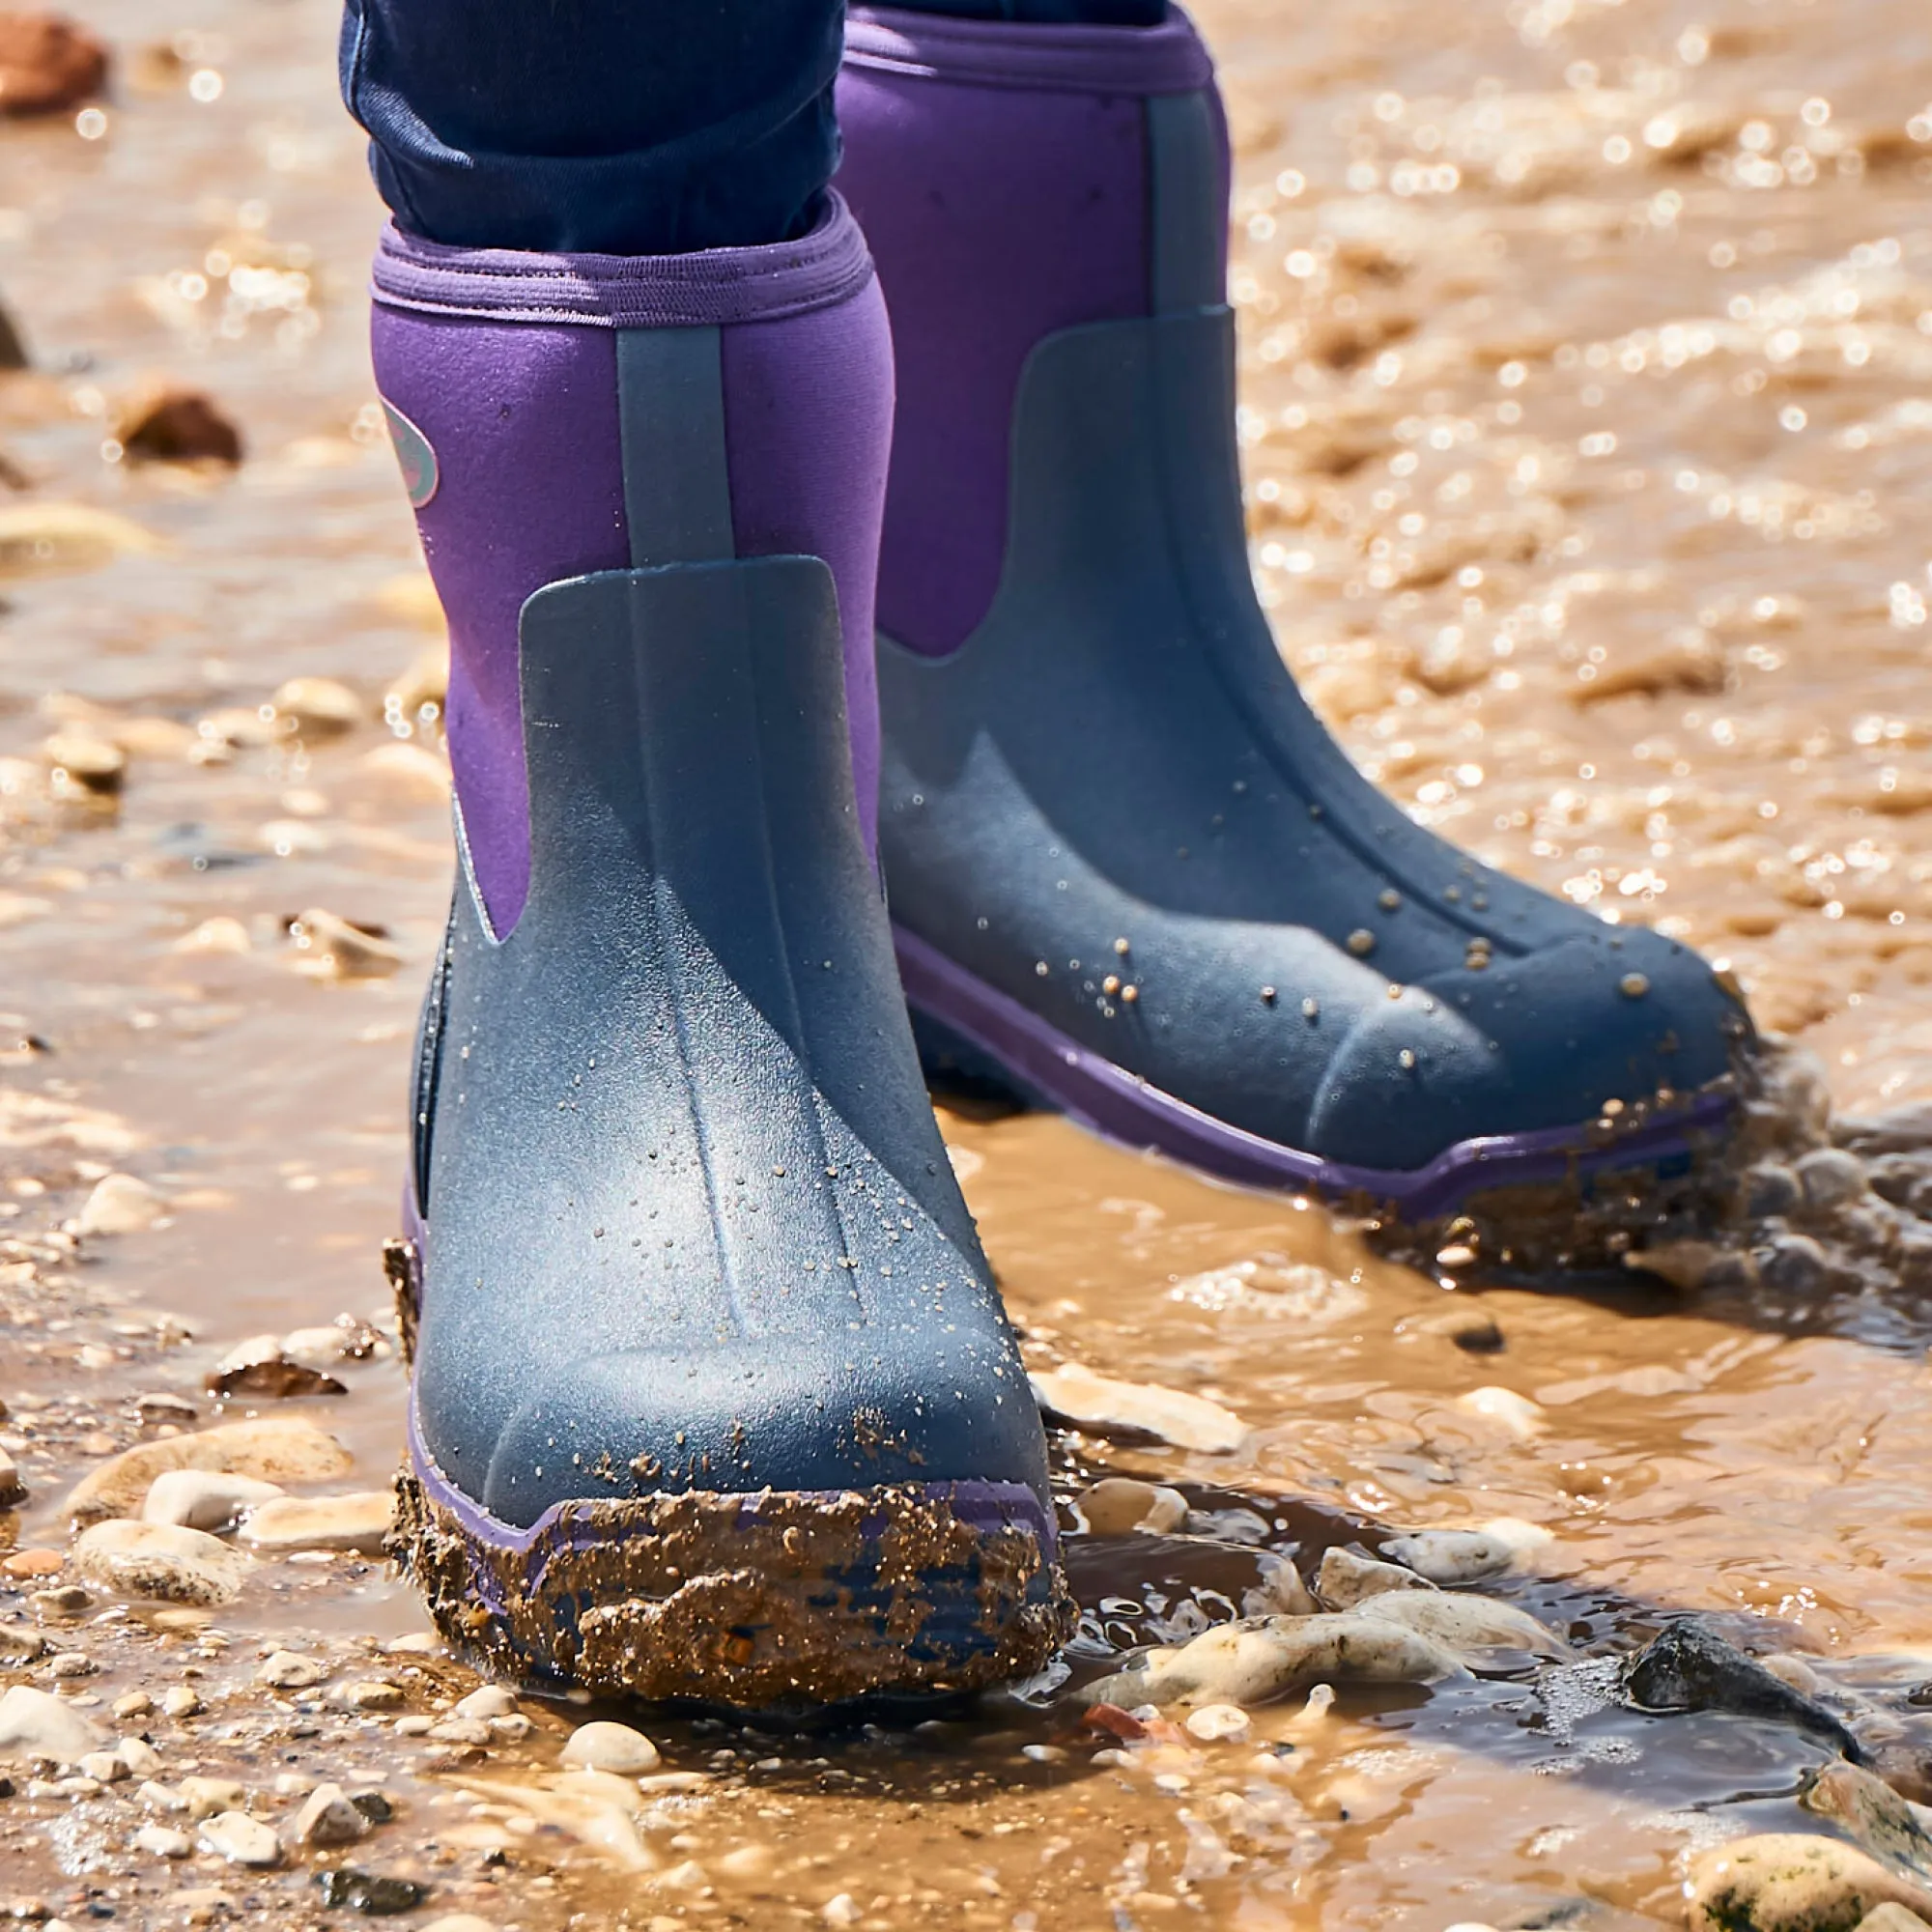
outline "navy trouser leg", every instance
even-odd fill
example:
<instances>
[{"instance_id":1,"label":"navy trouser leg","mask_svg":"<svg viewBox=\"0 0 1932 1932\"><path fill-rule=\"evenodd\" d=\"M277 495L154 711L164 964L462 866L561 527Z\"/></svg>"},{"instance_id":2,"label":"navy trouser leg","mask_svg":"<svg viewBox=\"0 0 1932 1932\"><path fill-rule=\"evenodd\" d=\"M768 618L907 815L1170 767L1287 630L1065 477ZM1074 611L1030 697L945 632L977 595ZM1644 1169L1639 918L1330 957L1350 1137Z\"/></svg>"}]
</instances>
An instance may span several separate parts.
<instances>
[{"instance_id":1,"label":"navy trouser leg","mask_svg":"<svg viewBox=\"0 0 1932 1932\"><path fill-rule=\"evenodd\" d=\"M339 49L344 99L372 138L372 165L380 190L404 228L453 245L639 254L756 244L799 236L810 226L838 154L832 98L843 33L840 0L348 0Z\"/></svg>"},{"instance_id":2,"label":"navy trouser leg","mask_svg":"<svg viewBox=\"0 0 1932 1932\"><path fill-rule=\"evenodd\" d=\"M407 230L443 243L559 252L668 253L789 240L810 228L839 154L832 93L843 33L841 0L347 0L339 54L344 99L372 138L372 167L384 197ZM1139 25L1159 19L1165 0L912 0L922 11L987 18Z\"/></svg>"}]
</instances>

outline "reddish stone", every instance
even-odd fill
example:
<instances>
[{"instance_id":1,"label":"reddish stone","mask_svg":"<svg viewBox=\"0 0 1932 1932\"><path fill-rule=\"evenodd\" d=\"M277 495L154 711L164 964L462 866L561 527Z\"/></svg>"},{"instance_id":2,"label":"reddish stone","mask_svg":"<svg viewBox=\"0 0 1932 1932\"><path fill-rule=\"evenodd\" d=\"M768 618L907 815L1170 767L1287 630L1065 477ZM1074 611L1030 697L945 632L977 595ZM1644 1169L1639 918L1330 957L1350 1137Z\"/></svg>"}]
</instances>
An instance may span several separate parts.
<instances>
[{"instance_id":1,"label":"reddish stone","mask_svg":"<svg viewBox=\"0 0 1932 1932\"><path fill-rule=\"evenodd\" d=\"M188 390L169 390L157 396L131 414L120 437L127 456L137 461L184 462L211 459L233 465L242 461L242 445L239 430L204 393Z\"/></svg>"},{"instance_id":2,"label":"reddish stone","mask_svg":"<svg viewBox=\"0 0 1932 1932\"><path fill-rule=\"evenodd\" d=\"M0 12L0 116L27 116L59 113L99 93L106 82L109 56L102 43L74 23L52 14Z\"/></svg>"},{"instance_id":3,"label":"reddish stone","mask_svg":"<svg viewBox=\"0 0 1932 1932\"><path fill-rule=\"evenodd\" d=\"M33 1578L56 1575L63 1569L65 1560L61 1551L46 1548L25 1548L14 1551L0 1559L0 1573L14 1578Z\"/></svg>"}]
</instances>

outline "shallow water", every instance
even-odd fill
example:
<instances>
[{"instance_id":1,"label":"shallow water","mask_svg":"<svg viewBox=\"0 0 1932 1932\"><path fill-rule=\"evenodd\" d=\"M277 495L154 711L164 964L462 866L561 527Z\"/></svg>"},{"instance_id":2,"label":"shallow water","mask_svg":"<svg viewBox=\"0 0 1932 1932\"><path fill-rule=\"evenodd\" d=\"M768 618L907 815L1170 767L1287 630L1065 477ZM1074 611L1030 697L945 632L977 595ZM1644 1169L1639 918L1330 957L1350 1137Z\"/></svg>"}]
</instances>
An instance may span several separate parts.
<instances>
[{"instance_id":1,"label":"shallow water","mask_svg":"<svg viewBox=\"0 0 1932 1932\"><path fill-rule=\"evenodd\" d=\"M1831 1293L1711 1288L1695 1297L1637 1280L1445 1292L1319 1209L1215 1188L1044 1119L947 1116L968 1193L1037 1367L1076 1362L1215 1398L1250 1426L1242 1448L1216 1456L1060 1432L1068 1495L1100 1472L1179 1487L1194 1513L1178 1535L1069 1540L1085 1617L1070 1662L1082 1678L1236 1611L1285 1552L1309 1570L1328 1545L1511 1517L1553 1533L1523 1572L1490 1587L1537 1612L1582 1654L1434 1689L1349 1690L1326 1717L1275 1706L1240 1741L1145 1741L1111 1757L1078 1706L1025 1702L823 1735L646 1718L687 1791L659 1791L633 1834L545 1797L562 1732L581 1713L526 1703L538 1728L522 1744L405 1740L321 1691L270 1694L252 1682L260 1652L282 1644L397 1680L412 1714L469 1682L437 1658L377 1653L425 1629L407 1592L354 1558L269 1566L211 1628L96 1601L56 1633L101 1667L75 1681L104 1714L116 1696L197 1674L206 1716L144 1721L175 1776L192 1759L279 1818L278 1778L382 1780L402 1819L354 1849L434 1889L420 1918L461 1910L529 1928L606 1922L1244 1928L1675 1922L1683 1855L1741 1830L1801 1829L1792 1796L1820 1747L1790 1732L1721 1717L1641 1718L1608 1701L1606 1660L1682 1609L1895 1696L1932 1671L1931 1323L1914 1273L1862 1235L1822 1222ZM1611 916L1660 923L1725 960L1757 1010L1820 1059L1844 1111L1870 1113L1932 1095L1932 24L1895 0L1281 6L1205 0L1199 12L1227 67L1238 153L1235 272L1256 566L1285 651L1355 756L1418 815L1487 857ZM362 347L366 252L378 218L355 137L333 103L329 0L210 0L179 15L100 0L88 17L117 43L119 93L96 140L71 125L0 128L0 288L39 372L0 380L1 517L51 501L131 518L160 544L84 572L0 555L0 1426L33 1494L3 1525L22 1547L66 1545L59 1499L91 1462L172 1424L136 1396L169 1390L223 1418L201 1378L234 1343L262 1332L381 1313L417 980L441 929L445 811L431 724L381 701L434 636ZM174 1925L253 1901L287 1923L319 1909L300 1865L247 1876L200 1858L181 1866L129 1850L144 1812L113 1786L0 1800L0 1894ZM102 460L119 409L159 376L207 387L247 439L233 478ZM63 721L125 734L133 719L245 741L193 763L151 724L118 804L51 795L36 748ZM347 1396L278 1406L316 1414L352 1448L355 1480L380 1488L396 1453L403 1378L393 1354L341 1369ZM288 923L316 906L381 926L404 956L391 977L318 978ZM138 1174L166 1197L152 1231L82 1245L45 1241L102 1172ZM346 679L368 716L343 734L287 733L258 712L285 678ZM1502 1346L1466 1352L1437 1319L1473 1304ZM0 1622L33 1611L0 1577Z\"/></svg>"}]
</instances>

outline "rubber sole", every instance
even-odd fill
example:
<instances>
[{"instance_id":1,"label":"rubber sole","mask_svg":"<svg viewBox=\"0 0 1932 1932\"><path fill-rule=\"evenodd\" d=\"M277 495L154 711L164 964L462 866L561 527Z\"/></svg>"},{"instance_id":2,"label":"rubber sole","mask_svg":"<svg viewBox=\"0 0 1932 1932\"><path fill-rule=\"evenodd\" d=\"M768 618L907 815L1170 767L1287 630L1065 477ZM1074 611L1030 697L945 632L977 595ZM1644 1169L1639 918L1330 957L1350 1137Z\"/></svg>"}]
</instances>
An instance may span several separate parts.
<instances>
[{"instance_id":1,"label":"rubber sole","mask_svg":"<svg viewBox=\"0 0 1932 1932\"><path fill-rule=\"evenodd\" d=\"M559 1504L526 1529L501 1521L462 1492L437 1465L421 1439L412 1404L391 1552L422 1593L439 1631L455 1646L515 1680L582 1687L594 1694L797 1712L871 1697L957 1694L1026 1676L1041 1668L1071 1633L1074 1618L1050 1514L1025 1484L958 1482L836 1492L688 1492ZM420 1303L419 1244L408 1237L388 1243L384 1257L412 1353Z\"/></svg>"},{"instance_id":2,"label":"rubber sole","mask_svg":"<svg viewBox=\"0 0 1932 1932\"><path fill-rule=\"evenodd\" d=\"M905 990L925 1040L941 1028L965 1049L952 1054L982 1078L999 1068L1019 1091L1035 1094L1104 1138L1134 1150L1155 1150L1223 1179L1248 1186L1308 1193L1387 1214L1412 1228L1443 1221L1482 1196L1504 1190L1586 1187L1599 1175L1643 1172L1663 1181L1687 1177L1726 1140L1738 1103L1726 1092L1690 1095L1669 1107L1628 1108L1617 1122L1472 1139L1453 1145L1420 1170L1382 1170L1341 1163L1266 1140L1219 1121L1084 1048L908 931L895 927L895 942Z\"/></svg>"}]
</instances>

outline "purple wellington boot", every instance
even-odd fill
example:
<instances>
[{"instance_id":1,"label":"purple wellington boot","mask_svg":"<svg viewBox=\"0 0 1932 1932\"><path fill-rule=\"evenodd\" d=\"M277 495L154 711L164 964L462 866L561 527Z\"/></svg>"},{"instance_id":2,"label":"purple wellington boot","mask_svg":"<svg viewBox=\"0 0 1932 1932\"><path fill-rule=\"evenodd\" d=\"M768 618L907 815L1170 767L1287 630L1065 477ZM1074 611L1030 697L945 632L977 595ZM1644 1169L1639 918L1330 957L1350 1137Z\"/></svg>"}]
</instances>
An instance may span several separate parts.
<instances>
[{"instance_id":1,"label":"purple wellington boot","mask_svg":"<svg viewBox=\"0 0 1932 1932\"><path fill-rule=\"evenodd\" d=\"M452 639L449 724L460 864L448 939L428 992L417 1058L408 1237L393 1254L414 1359L398 1547L444 1633L506 1671L613 1691L766 1707L980 1685L1038 1667L1065 1622L1039 1418L928 1107L898 985L873 853L872 586L891 412L890 345L865 242L838 200L799 242L667 258L561 257L437 247L390 230L376 265L376 370Z\"/></svg>"},{"instance_id":2,"label":"purple wellington boot","mask_svg":"<svg viewBox=\"0 0 1932 1932\"><path fill-rule=\"evenodd\" d=\"M899 385L878 599L883 749L880 844L902 971L927 1063L996 1073L1130 1146L1158 1148L1240 1182L1319 1189L1429 1228L1466 1208L1492 1260L1580 1192L1594 1222L1652 1218L1703 1185L1701 1159L1724 1138L1748 1019L1696 955L1650 931L1616 928L1497 874L1418 828L1362 780L1305 705L1277 654L1249 580L1234 429L1233 322L1224 295L1229 149L1208 52L1179 10L1150 28L1026 26L872 9L852 14L838 101L847 149L838 181L867 233L893 319Z\"/></svg>"}]
</instances>

